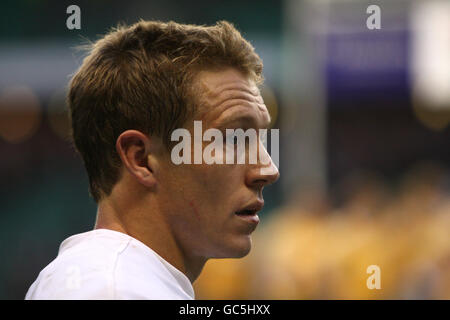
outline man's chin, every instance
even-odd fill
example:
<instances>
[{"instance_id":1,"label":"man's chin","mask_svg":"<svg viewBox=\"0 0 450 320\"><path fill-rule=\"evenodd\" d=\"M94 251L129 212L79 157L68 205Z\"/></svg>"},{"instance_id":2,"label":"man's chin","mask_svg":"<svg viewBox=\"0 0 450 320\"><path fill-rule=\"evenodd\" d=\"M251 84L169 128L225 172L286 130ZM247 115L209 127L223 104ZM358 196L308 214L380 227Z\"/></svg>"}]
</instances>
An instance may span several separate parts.
<instances>
[{"instance_id":1,"label":"man's chin","mask_svg":"<svg viewBox=\"0 0 450 320\"><path fill-rule=\"evenodd\" d=\"M231 241L227 242L226 246L223 246L221 251L219 255L215 256L215 258L242 258L249 254L251 250L252 244L252 240L250 235L244 235L246 236L241 236L237 238L232 239Z\"/></svg>"}]
</instances>

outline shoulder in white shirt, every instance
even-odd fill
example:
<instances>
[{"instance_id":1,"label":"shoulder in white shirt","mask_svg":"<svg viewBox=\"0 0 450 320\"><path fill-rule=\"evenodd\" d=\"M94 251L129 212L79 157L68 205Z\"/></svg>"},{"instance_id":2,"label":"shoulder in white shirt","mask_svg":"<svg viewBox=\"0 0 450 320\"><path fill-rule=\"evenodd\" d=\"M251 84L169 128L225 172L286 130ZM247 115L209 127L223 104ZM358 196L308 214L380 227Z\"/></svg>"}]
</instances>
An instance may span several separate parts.
<instances>
[{"instance_id":1,"label":"shoulder in white shirt","mask_svg":"<svg viewBox=\"0 0 450 320\"><path fill-rule=\"evenodd\" d=\"M140 241L120 232L104 229L99 229L71 236L62 242L57 257L46 267L41 271L38 277L28 290L25 299L159 299L163 300L180 299L194 299L194 290L189 280L185 275Z\"/></svg>"}]
</instances>

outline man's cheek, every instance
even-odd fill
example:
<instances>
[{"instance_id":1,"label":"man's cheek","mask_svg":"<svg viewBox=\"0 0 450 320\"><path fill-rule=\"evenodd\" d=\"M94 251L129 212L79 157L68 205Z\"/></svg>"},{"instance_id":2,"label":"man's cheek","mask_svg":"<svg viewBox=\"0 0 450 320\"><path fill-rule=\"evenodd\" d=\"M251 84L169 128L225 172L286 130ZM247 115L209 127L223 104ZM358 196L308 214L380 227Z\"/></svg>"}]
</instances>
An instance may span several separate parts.
<instances>
[{"instance_id":1,"label":"man's cheek","mask_svg":"<svg viewBox=\"0 0 450 320\"><path fill-rule=\"evenodd\" d=\"M188 205L197 221L200 221L201 218L200 213L196 204L194 200L190 200L189 202L188 200Z\"/></svg>"}]
</instances>

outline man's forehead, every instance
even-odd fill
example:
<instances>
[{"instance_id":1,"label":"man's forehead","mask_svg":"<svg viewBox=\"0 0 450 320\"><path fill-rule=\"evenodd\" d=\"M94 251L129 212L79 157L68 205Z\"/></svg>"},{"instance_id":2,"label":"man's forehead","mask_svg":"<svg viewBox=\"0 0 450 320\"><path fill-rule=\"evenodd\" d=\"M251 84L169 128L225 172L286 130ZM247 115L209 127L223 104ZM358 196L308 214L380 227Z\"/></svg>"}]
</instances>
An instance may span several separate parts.
<instances>
[{"instance_id":1,"label":"man's forehead","mask_svg":"<svg viewBox=\"0 0 450 320\"><path fill-rule=\"evenodd\" d=\"M203 71L198 74L197 81L197 93L201 103L198 107L198 115L200 119L209 118L209 119L222 118L227 114L234 118L238 118L235 112L253 113L261 123L261 126L266 126L270 121L270 116L268 112L256 83L237 70L231 68L221 71Z\"/></svg>"},{"instance_id":2,"label":"man's forehead","mask_svg":"<svg viewBox=\"0 0 450 320\"><path fill-rule=\"evenodd\" d=\"M227 68L227 69L212 71L202 71L198 73L197 80L203 90L205 90L205 94L212 95L219 93L223 89L232 85L240 88L245 89L254 94L258 94L259 91L254 81L250 77L246 76L238 70L233 68Z\"/></svg>"}]
</instances>

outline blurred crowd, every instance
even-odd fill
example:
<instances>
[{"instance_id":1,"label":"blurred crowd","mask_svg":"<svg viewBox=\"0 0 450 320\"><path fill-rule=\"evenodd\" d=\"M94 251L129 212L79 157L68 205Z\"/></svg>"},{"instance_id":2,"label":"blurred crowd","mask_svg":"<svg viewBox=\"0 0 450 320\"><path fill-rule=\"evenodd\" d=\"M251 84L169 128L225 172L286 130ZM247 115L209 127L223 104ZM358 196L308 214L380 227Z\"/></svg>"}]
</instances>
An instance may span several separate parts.
<instances>
[{"instance_id":1,"label":"blurred crowd","mask_svg":"<svg viewBox=\"0 0 450 320\"><path fill-rule=\"evenodd\" d=\"M327 197L317 192L300 192L289 204L262 218L262 223L253 235L253 248L250 254L242 259L209 260L195 285L197 299L450 299L450 210L449 171L435 165L423 164L411 168L400 180L390 181L373 173L361 172L353 174L334 186ZM380 267L380 289L368 289L367 279L372 275L366 271L371 264Z\"/></svg>"}]
</instances>

